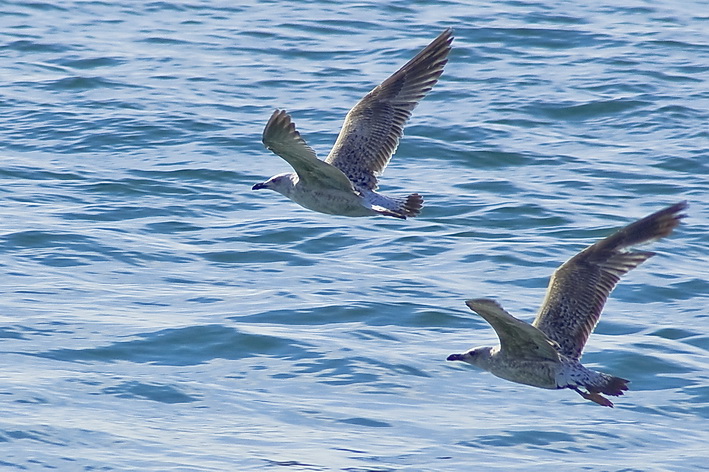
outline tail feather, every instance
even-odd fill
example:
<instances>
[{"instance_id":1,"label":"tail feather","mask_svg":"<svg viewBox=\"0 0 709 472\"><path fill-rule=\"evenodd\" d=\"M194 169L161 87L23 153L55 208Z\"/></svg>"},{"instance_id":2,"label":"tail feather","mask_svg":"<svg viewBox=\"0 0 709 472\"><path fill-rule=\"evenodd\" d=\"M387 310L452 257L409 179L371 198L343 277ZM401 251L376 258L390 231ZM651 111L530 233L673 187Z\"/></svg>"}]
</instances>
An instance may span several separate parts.
<instances>
[{"instance_id":1,"label":"tail feather","mask_svg":"<svg viewBox=\"0 0 709 472\"><path fill-rule=\"evenodd\" d=\"M403 206L406 216L415 217L419 215L423 206L423 198L419 193L415 193L408 196L405 201Z\"/></svg>"},{"instance_id":2,"label":"tail feather","mask_svg":"<svg viewBox=\"0 0 709 472\"><path fill-rule=\"evenodd\" d=\"M628 390L628 380L606 374L601 373L601 382L584 385L588 392L583 392L577 386L570 387L578 393L585 399L592 401L602 406L613 407L613 403L609 400L601 395L601 393L608 395L615 396L623 395L623 392Z\"/></svg>"},{"instance_id":3,"label":"tail feather","mask_svg":"<svg viewBox=\"0 0 709 472\"><path fill-rule=\"evenodd\" d=\"M372 191L362 192L363 198L363 203L366 207L370 208L376 212L387 216L391 216L402 219L409 217L414 217L419 215L423 206L423 197L416 193L412 194L405 198L392 198Z\"/></svg>"},{"instance_id":4,"label":"tail feather","mask_svg":"<svg viewBox=\"0 0 709 472\"><path fill-rule=\"evenodd\" d=\"M623 395L623 391L628 391L628 380L619 377L611 376L606 374L604 377L605 382L600 385L587 386L589 392L594 393L601 393L614 396L618 396Z\"/></svg>"}]
</instances>

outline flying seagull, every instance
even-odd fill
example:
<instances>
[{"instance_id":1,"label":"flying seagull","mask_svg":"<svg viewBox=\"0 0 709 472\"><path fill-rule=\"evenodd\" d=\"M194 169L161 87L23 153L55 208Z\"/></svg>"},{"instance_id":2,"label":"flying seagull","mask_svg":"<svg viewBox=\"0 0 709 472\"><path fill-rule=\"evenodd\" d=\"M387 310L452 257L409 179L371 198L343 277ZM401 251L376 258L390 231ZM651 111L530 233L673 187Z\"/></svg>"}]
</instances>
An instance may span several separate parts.
<instances>
[{"instance_id":1,"label":"flying seagull","mask_svg":"<svg viewBox=\"0 0 709 472\"><path fill-rule=\"evenodd\" d=\"M284 110L275 110L264 129L262 140L266 148L283 158L293 167L296 173L282 173L253 186L253 190L266 189L274 190L306 208L322 213L354 217L380 214L403 219L419 215L424 200L417 192L405 198L389 197L376 192L377 178L385 169L397 147L405 125L418 103L433 87L442 73L451 49L452 29L447 29L404 66L366 95L347 114L336 142L325 160L320 160L300 135L290 117Z\"/></svg>"},{"instance_id":2,"label":"flying seagull","mask_svg":"<svg viewBox=\"0 0 709 472\"><path fill-rule=\"evenodd\" d=\"M610 293L622 276L655 254L647 251L631 250L632 246L652 241L670 234L685 216L681 212L687 208L687 202L680 202L650 215L627 226L582 251L560 266L551 277L543 303L534 321L531 325L512 316L494 301L486 299L467 300L467 306L487 321L495 330L500 342L498 347L478 347L463 353L450 355L446 360L467 362L506 380L547 389L573 389L584 398L604 406L612 407L613 403L600 394L619 396L627 389L628 380L586 368L580 361L583 348L600 317L602 309Z\"/></svg>"}]
</instances>

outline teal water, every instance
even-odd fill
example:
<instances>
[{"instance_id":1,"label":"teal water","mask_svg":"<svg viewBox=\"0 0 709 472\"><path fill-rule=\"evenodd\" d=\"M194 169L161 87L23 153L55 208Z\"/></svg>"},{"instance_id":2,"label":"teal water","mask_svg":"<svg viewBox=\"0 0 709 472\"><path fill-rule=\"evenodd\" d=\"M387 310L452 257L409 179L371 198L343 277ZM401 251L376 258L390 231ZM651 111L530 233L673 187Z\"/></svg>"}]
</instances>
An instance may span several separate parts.
<instances>
[{"instance_id":1,"label":"teal water","mask_svg":"<svg viewBox=\"0 0 709 472\"><path fill-rule=\"evenodd\" d=\"M0 464L4 470L205 471L287 470L351 472L509 470L695 471L705 467L709 437L709 206L709 19L706 2L562 2L558 1L442 2L222 2L218 1L88 2L0 2L0 218L0 399ZM494 331L463 305L466 298L493 297L519 318L532 319L551 273L564 260L614 229L672 203L687 199L689 216L673 235L650 246L658 255L625 277L611 298L583 359L588 365L631 380L631 390L610 409L585 401L572 391L549 391L513 384L445 360L448 353L495 342ZM260 133L273 108L286 108L309 143L324 157L348 109L449 25L455 29L454 49L441 81L416 111L381 185L386 194L422 193L427 201L422 217L405 221L382 218L349 219L311 213L273 193L250 191L250 186L289 167L261 146Z\"/></svg>"}]
</instances>

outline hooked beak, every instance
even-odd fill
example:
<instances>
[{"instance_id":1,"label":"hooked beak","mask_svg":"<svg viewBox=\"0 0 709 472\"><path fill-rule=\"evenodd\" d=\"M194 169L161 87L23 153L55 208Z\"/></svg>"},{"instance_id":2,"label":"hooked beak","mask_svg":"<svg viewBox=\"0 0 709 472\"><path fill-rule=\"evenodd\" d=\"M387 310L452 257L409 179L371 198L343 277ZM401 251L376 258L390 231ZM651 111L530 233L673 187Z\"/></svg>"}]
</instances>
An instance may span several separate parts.
<instances>
[{"instance_id":1,"label":"hooked beak","mask_svg":"<svg viewBox=\"0 0 709 472\"><path fill-rule=\"evenodd\" d=\"M462 361L462 355L460 354L452 354L447 357L447 361Z\"/></svg>"},{"instance_id":2,"label":"hooked beak","mask_svg":"<svg viewBox=\"0 0 709 472\"><path fill-rule=\"evenodd\" d=\"M267 188L265 182L261 182L263 183L258 183L254 185L253 184L252 190L258 190Z\"/></svg>"}]
</instances>

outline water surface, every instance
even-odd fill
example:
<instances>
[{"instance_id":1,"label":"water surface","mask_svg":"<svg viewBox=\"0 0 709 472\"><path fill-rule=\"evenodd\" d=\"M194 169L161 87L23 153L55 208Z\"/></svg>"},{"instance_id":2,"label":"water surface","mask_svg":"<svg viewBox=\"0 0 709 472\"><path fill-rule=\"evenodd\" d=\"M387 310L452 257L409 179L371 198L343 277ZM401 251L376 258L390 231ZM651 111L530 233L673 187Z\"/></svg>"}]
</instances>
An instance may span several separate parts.
<instances>
[{"instance_id":1,"label":"water surface","mask_svg":"<svg viewBox=\"0 0 709 472\"><path fill-rule=\"evenodd\" d=\"M692 471L705 466L709 436L709 321L707 314L709 244L708 19L704 2L571 3L554 1L450 2L243 2L189 1L177 2L0 2L1 213L0 392L0 463L8 470L198 470L407 471L522 470ZM614 292L583 359L591 366L631 380L631 390L608 410L567 391L549 391L513 384L444 359L452 352L496 342L493 330L463 305L466 298L493 297L518 317L531 321L554 267L614 229L681 199L690 201L689 218L671 237L650 246L658 255L628 275ZM306 140L324 157L351 106L448 26L455 28L454 48L441 81L415 112L381 186L387 194L423 193L427 203L421 218L404 221L384 218L349 219L312 213L271 192L251 192L250 186L289 167L260 144L261 130L274 108L287 108Z\"/></svg>"}]
</instances>

